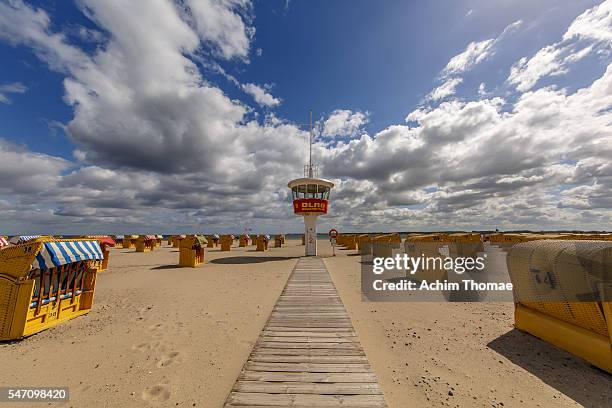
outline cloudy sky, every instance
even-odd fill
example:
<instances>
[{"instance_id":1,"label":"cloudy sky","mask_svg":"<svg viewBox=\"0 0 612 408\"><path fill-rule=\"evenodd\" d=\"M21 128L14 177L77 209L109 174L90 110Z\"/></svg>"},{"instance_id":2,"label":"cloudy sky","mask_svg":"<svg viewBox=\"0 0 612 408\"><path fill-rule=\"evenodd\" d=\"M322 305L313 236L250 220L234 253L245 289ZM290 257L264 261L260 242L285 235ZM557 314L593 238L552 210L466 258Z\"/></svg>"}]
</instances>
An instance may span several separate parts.
<instances>
[{"instance_id":1,"label":"cloudy sky","mask_svg":"<svg viewBox=\"0 0 612 408\"><path fill-rule=\"evenodd\" d=\"M237 232L249 227L256 232L299 232L303 224L292 215L287 180L301 176L308 149L307 114L312 108L317 125L314 158L323 176L335 182L329 215L321 220L321 232L333 226L343 231L483 229L612 229L612 1L441 1L433 2L190 0L149 0L145 2L118 0L39 1L0 0L0 233Z\"/></svg>"}]
</instances>

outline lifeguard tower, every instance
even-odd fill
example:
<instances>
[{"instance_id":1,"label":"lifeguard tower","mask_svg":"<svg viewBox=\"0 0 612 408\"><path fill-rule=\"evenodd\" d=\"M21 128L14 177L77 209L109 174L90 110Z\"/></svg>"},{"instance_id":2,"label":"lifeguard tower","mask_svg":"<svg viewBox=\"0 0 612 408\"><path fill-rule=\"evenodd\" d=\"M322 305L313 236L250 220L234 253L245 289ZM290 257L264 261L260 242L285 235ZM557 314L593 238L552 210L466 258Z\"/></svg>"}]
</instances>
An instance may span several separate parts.
<instances>
[{"instance_id":1,"label":"lifeguard tower","mask_svg":"<svg viewBox=\"0 0 612 408\"><path fill-rule=\"evenodd\" d=\"M316 227L317 217L323 214L327 214L329 196L331 189L334 185L331 181L320 178L318 178L318 170L317 166L312 164L312 143L313 139L312 122L312 111L310 117L310 134L309 157L309 164L304 166L304 177L289 181L288 186L292 192L294 214L299 215L304 217L305 231L305 256L317 256L317 229Z\"/></svg>"}]
</instances>

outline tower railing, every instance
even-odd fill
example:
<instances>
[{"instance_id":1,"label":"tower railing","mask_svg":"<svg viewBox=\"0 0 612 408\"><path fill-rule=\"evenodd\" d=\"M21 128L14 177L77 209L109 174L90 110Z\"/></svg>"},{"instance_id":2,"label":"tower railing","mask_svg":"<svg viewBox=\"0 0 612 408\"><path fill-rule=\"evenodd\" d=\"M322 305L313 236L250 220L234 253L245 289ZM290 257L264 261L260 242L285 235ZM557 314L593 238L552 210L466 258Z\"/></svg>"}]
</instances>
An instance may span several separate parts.
<instances>
[{"instance_id":1,"label":"tower railing","mask_svg":"<svg viewBox=\"0 0 612 408\"><path fill-rule=\"evenodd\" d=\"M319 176L319 170L318 165L314 164L315 165L304 165L304 177L307 178L318 178Z\"/></svg>"}]
</instances>

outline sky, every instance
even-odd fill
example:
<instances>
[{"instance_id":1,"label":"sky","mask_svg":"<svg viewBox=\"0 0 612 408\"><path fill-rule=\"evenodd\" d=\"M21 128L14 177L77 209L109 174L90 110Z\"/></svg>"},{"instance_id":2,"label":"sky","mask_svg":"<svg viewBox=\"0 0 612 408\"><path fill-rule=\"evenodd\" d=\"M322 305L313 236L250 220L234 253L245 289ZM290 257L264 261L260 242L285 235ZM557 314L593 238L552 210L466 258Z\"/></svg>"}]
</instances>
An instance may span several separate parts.
<instances>
[{"instance_id":1,"label":"sky","mask_svg":"<svg viewBox=\"0 0 612 408\"><path fill-rule=\"evenodd\" d=\"M313 158L322 176L334 182L328 215L320 218L319 231L383 231L612 229L612 1L359 1L151 0L143 3L114 0L40 1L0 0L0 234L26 234L242 232L301 232L303 221L293 215L287 181L301 176L307 158L309 110L313 111L315 134Z\"/></svg>"}]
</instances>

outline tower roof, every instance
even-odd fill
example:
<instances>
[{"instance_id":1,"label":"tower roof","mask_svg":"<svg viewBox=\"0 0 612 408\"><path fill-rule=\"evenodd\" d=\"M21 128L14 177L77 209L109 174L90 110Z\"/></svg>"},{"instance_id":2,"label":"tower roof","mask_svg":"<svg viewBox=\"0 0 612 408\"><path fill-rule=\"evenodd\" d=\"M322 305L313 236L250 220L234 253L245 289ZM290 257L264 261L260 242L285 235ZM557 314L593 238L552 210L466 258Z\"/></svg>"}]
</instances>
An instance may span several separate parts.
<instances>
[{"instance_id":1,"label":"tower roof","mask_svg":"<svg viewBox=\"0 0 612 408\"><path fill-rule=\"evenodd\" d=\"M330 188L334 187L334 183L328 180L319 178L299 178L293 180L288 183L288 188L292 188L295 186L310 184L318 185L322 185Z\"/></svg>"}]
</instances>

